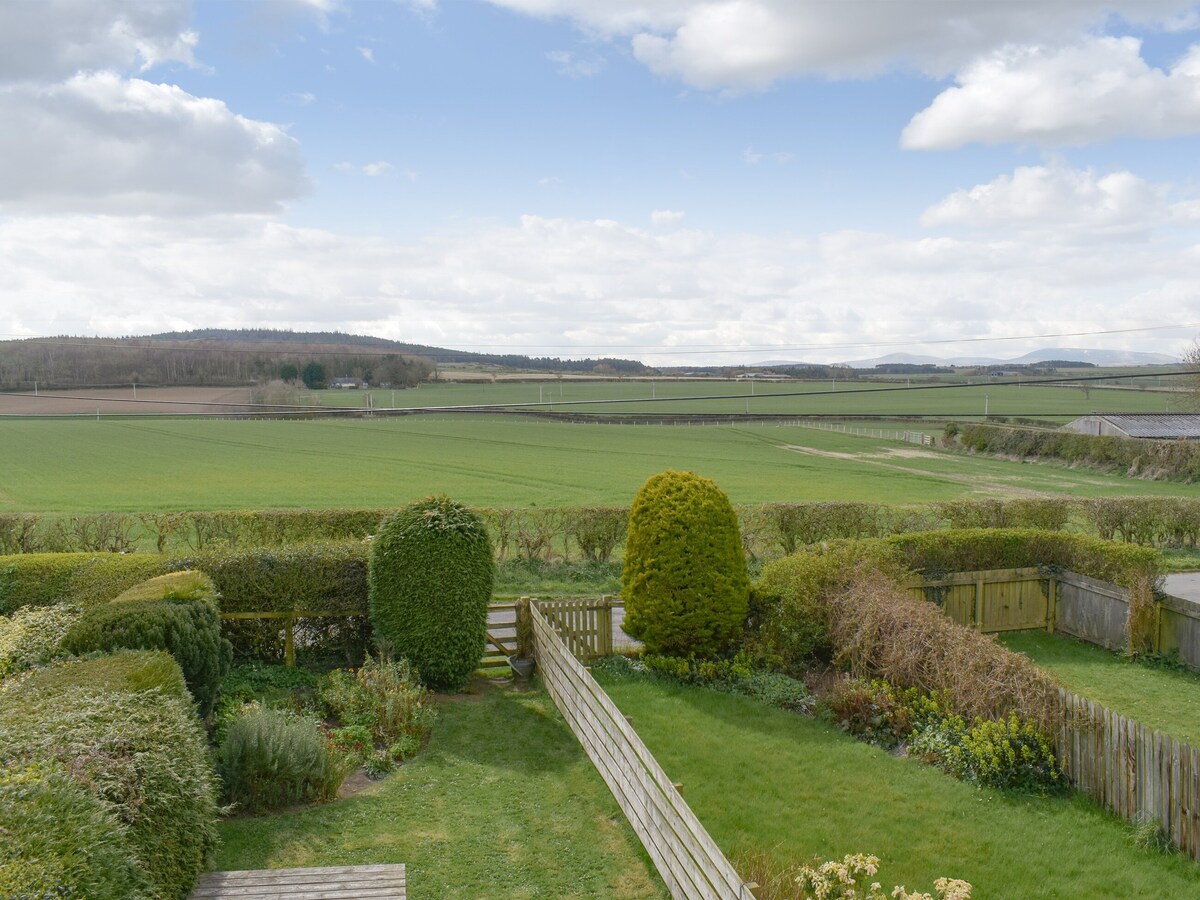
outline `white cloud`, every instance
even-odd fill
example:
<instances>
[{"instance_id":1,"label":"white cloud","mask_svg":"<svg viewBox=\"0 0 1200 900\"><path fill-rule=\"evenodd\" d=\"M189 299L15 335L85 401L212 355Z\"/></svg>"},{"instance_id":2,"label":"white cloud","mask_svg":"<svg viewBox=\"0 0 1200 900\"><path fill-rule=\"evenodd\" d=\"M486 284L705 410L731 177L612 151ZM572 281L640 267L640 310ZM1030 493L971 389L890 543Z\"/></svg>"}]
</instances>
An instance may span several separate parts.
<instances>
[{"instance_id":1,"label":"white cloud","mask_svg":"<svg viewBox=\"0 0 1200 900\"><path fill-rule=\"evenodd\" d=\"M569 51L556 50L547 52L546 57L550 62L554 63L559 74L574 78L584 78L593 77L601 73L605 66L605 58L597 56L580 57Z\"/></svg>"},{"instance_id":2,"label":"white cloud","mask_svg":"<svg viewBox=\"0 0 1200 900\"><path fill-rule=\"evenodd\" d=\"M194 65L193 52L198 36L188 28L192 8L189 0L161 0L131 3L120 0L17 0L0 4L0 83L27 80L62 79L83 71L102 69L143 70L157 64L174 61Z\"/></svg>"},{"instance_id":3,"label":"white cloud","mask_svg":"<svg viewBox=\"0 0 1200 900\"><path fill-rule=\"evenodd\" d=\"M168 219L66 216L0 220L0 276L6 301L0 309L0 333L127 333L187 326L337 328L435 344L506 346L517 352L534 345L643 356L648 346L836 344L911 338L1081 331L1161 324L1163 309L1180 321L1199 321L1200 249L1183 239L1132 242L1116 254L1105 242L1058 243L1037 234L912 240L876 233L846 231L802 237L714 233L684 228L652 231L613 221L525 217L509 225L472 227L411 243L292 227L255 217ZM816 349L799 355L827 361L855 357L854 351ZM1153 349L1156 338L1129 339L1129 349ZM978 352L978 347L946 345L939 353ZM698 361L705 358L678 354L653 361Z\"/></svg>"},{"instance_id":4,"label":"white cloud","mask_svg":"<svg viewBox=\"0 0 1200 900\"><path fill-rule=\"evenodd\" d=\"M363 59L370 64L375 64L376 61L373 48L364 47L358 47L357 50Z\"/></svg>"},{"instance_id":5,"label":"white cloud","mask_svg":"<svg viewBox=\"0 0 1200 900\"><path fill-rule=\"evenodd\" d=\"M385 161L379 161L367 164L362 166L362 171L366 176L373 177L383 174L392 168L392 163Z\"/></svg>"},{"instance_id":6,"label":"white cloud","mask_svg":"<svg viewBox=\"0 0 1200 900\"><path fill-rule=\"evenodd\" d=\"M786 151L777 151L768 153L758 152L749 147L742 152L742 161L748 165L757 165L765 160L780 164L791 162L795 158L793 153Z\"/></svg>"},{"instance_id":7,"label":"white cloud","mask_svg":"<svg viewBox=\"0 0 1200 900\"><path fill-rule=\"evenodd\" d=\"M537 185L542 188L555 188L562 185L562 180L556 176L544 176L538 179Z\"/></svg>"},{"instance_id":8,"label":"white cloud","mask_svg":"<svg viewBox=\"0 0 1200 900\"><path fill-rule=\"evenodd\" d=\"M533 16L568 19L590 35L628 39L637 59L659 74L705 89L756 89L793 74L818 74L845 77L870 76L897 66L908 66L943 77L976 58L1008 44L1066 43L1106 24L1114 15L1137 24L1175 29L1195 24L1194 0L1057 0L1041 3L1015 3L1010 0L974 0L953 4L942 0L857 0L848 3L825 0L604 0L489 0L496 5Z\"/></svg>"},{"instance_id":9,"label":"white cloud","mask_svg":"<svg viewBox=\"0 0 1200 900\"><path fill-rule=\"evenodd\" d=\"M284 96L284 101L295 105L306 106L315 103L318 99L316 95L310 92L292 92Z\"/></svg>"},{"instance_id":10,"label":"white cloud","mask_svg":"<svg viewBox=\"0 0 1200 900\"><path fill-rule=\"evenodd\" d=\"M277 125L237 116L218 100L194 97L177 87L121 78L111 72L77 76L62 84L43 87L20 85L0 89L0 189L0 206L9 213L65 210L131 214L189 214L236 211L270 212L309 189L295 140Z\"/></svg>"},{"instance_id":11,"label":"white cloud","mask_svg":"<svg viewBox=\"0 0 1200 900\"><path fill-rule=\"evenodd\" d=\"M653 224L657 226L672 225L680 223L684 219L686 214L682 211L666 210L653 210L651 214L651 220Z\"/></svg>"},{"instance_id":12,"label":"white cloud","mask_svg":"<svg viewBox=\"0 0 1200 900\"><path fill-rule=\"evenodd\" d=\"M937 96L929 107L917 114L903 131L901 145L916 149L950 149L969 143L1024 142L1053 145L1078 145L1125 135L1156 138L1200 132L1200 45L1195 45L1168 71L1149 67L1140 56L1140 42L1134 38L1102 37L1066 48L1008 47L968 66L955 78L958 84Z\"/></svg>"},{"instance_id":13,"label":"white cloud","mask_svg":"<svg viewBox=\"0 0 1200 900\"><path fill-rule=\"evenodd\" d=\"M346 161L342 161L333 164L333 168L336 170L346 172L350 172L354 171L356 167L353 163Z\"/></svg>"},{"instance_id":14,"label":"white cloud","mask_svg":"<svg viewBox=\"0 0 1200 900\"><path fill-rule=\"evenodd\" d=\"M1089 240L1103 234L1126 237L1158 226L1196 221L1198 211L1196 201L1171 201L1169 186L1152 184L1126 170L1101 175L1092 170L1080 170L1059 166L1018 167L1012 175L1002 175L992 182L957 191L925 211L920 223L928 227L1012 228L1053 233L1062 239Z\"/></svg>"}]
</instances>

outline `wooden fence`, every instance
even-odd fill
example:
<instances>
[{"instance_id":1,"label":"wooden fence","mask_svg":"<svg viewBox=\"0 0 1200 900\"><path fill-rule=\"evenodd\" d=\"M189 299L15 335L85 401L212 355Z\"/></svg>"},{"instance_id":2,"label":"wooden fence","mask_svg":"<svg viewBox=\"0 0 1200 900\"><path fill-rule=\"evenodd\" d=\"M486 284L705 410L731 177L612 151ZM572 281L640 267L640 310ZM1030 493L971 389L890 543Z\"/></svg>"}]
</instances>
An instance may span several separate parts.
<instances>
[{"instance_id":1,"label":"wooden fence","mask_svg":"<svg viewBox=\"0 0 1200 900\"><path fill-rule=\"evenodd\" d=\"M529 604L536 660L547 691L608 786L676 900L754 900L753 885L745 884L683 799L680 786L672 783L623 715L599 685L568 650L554 624L558 617L551 604L535 601Z\"/></svg>"},{"instance_id":2,"label":"wooden fence","mask_svg":"<svg viewBox=\"0 0 1200 900\"><path fill-rule=\"evenodd\" d=\"M1063 690L1061 694L1062 721L1056 737L1056 753L1072 785L1118 815L1132 822L1156 822L1171 841L1194 859L1200 860L1200 751L1100 705Z\"/></svg>"}]
</instances>

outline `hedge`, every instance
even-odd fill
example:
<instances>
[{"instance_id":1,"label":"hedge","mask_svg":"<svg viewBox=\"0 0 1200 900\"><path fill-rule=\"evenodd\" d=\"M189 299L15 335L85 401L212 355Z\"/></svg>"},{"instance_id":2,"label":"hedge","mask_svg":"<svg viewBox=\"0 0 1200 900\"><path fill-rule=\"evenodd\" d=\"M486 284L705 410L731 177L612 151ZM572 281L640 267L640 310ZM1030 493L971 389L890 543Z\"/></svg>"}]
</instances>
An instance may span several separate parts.
<instances>
[{"instance_id":1,"label":"hedge","mask_svg":"<svg viewBox=\"0 0 1200 900\"><path fill-rule=\"evenodd\" d=\"M989 529L984 528L902 534L880 539L833 541L767 564L754 588L747 641L761 654L778 656L786 667L796 668L809 658L827 656L833 649L830 637L829 598L846 588L847 579L863 569L882 571L895 581L913 573L932 579L956 572L1032 567L1058 567L1124 586L1131 591L1131 647L1136 653L1143 645L1163 567L1163 556L1157 550L1069 533L1027 529Z\"/></svg>"},{"instance_id":2,"label":"hedge","mask_svg":"<svg viewBox=\"0 0 1200 900\"><path fill-rule=\"evenodd\" d=\"M97 798L108 815L121 824L129 850L145 873L155 897L186 898L216 841L216 782L202 728L186 704L160 691L134 693L78 687L48 690L46 685L19 683L0 691L0 718L7 726L0 730L0 768L18 771L43 762L67 772L72 780ZM89 853L91 844L75 845L70 834L57 837L79 854ZM91 831L81 826L77 838L89 841Z\"/></svg>"},{"instance_id":3,"label":"hedge","mask_svg":"<svg viewBox=\"0 0 1200 900\"><path fill-rule=\"evenodd\" d=\"M131 849L125 826L97 794L68 776L61 764L41 761L0 771L0 872L0 898L66 898L70 900L153 900L149 880Z\"/></svg>"},{"instance_id":4,"label":"hedge","mask_svg":"<svg viewBox=\"0 0 1200 900\"><path fill-rule=\"evenodd\" d=\"M19 609L10 616L0 618L0 679L47 662L62 652L60 646L61 640L79 617L82 611L66 603L47 607L28 606Z\"/></svg>"},{"instance_id":5,"label":"hedge","mask_svg":"<svg viewBox=\"0 0 1200 900\"><path fill-rule=\"evenodd\" d=\"M168 566L164 558L151 554L48 553L44 554L19 554L0 557L0 614L8 614L25 606L54 606L64 600L86 608L106 602L133 585L164 572Z\"/></svg>"},{"instance_id":6,"label":"hedge","mask_svg":"<svg viewBox=\"0 0 1200 900\"><path fill-rule=\"evenodd\" d=\"M192 703L179 663L166 651L130 650L119 650L113 653L89 657L60 660L52 666L33 671L21 681L22 689L38 691L43 694L66 692L78 687L105 692L114 691L132 693L154 691L188 704Z\"/></svg>"},{"instance_id":7,"label":"hedge","mask_svg":"<svg viewBox=\"0 0 1200 900\"><path fill-rule=\"evenodd\" d=\"M1086 435L1073 432L1004 427L995 425L952 423L946 427L945 442L971 451L1010 456L1057 459L1069 464L1123 472L1129 475L1158 480L1176 480L1190 482L1200 479L1200 442L1190 441L1154 440Z\"/></svg>"},{"instance_id":8,"label":"hedge","mask_svg":"<svg viewBox=\"0 0 1200 900\"><path fill-rule=\"evenodd\" d=\"M189 572L162 576L108 604L86 610L63 638L62 646L65 651L76 654L123 649L164 650L172 655L180 665L187 685L202 717L208 714L215 703L221 681L231 665L232 648L222 634L215 592L206 576ZM177 587L181 581L186 582L183 590ZM145 599L121 599L126 596Z\"/></svg>"}]
</instances>

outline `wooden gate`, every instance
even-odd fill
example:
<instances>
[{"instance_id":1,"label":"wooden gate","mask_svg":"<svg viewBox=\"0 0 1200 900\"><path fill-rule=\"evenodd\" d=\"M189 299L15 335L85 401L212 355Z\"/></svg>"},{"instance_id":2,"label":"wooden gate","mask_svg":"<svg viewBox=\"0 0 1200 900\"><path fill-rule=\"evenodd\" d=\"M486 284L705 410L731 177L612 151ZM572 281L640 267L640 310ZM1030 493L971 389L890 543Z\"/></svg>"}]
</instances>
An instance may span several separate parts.
<instances>
[{"instance_id":1,"label":"wooden gate","mask_svg":"<svg viewBox=\"0 0 1200 900\"><path fill-rule=\"evenodd\" d=\"M573 655L579 660L608 656L613 653L613 613L614 602L611 597L603 596L599 598L567 599L553 599L545 600L534 598L539 609Z\"/></svg>"}]
</instances>

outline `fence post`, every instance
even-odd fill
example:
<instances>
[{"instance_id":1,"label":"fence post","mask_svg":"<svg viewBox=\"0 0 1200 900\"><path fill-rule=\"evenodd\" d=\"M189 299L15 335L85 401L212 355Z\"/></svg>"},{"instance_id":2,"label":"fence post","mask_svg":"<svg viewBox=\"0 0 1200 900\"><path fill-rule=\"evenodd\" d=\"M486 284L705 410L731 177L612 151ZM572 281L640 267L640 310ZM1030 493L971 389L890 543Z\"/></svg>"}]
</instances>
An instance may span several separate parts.
<instances>
[{"instance_id":1,"label":"fence post","mask_svg":"<svg viewBox=\"0 0 1200 900\"><path fill-rule=\"evenodd\" d=\"M977 631L982 633L984 625L983 621L984 609L985 581L981 576L975 583L975 594L973 614L975 620L974 624Z\"/></svg>"},{"instance_id":2,"label":"fence post","mask_svg":"<svg viewBox=\"0 0 1200 900\"><path fill-rule=\"evenodd\" d=\"M602 657L613 655L613 610L614 606L611 597L603 594L600 601L600 608L598 617L597 640L597 654Z\"/></svg>"},{"instance_id":3,"label":"fence post","mask_svg":"<svg viewBox=\"0 0 1200 900\"><path fill-rule=\"evenodd\" d=\"M1055 633L1056 627L1058 595L1058 581L1055 575L1052 574L1049 579L1048 592L1048 612L1047 631L1051 634Z\"/></svg>"}]
</instances>

